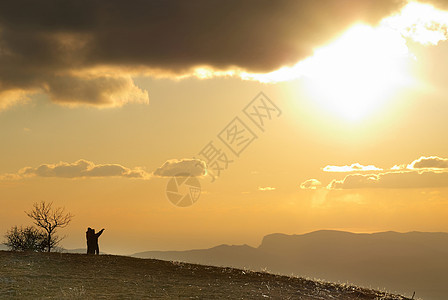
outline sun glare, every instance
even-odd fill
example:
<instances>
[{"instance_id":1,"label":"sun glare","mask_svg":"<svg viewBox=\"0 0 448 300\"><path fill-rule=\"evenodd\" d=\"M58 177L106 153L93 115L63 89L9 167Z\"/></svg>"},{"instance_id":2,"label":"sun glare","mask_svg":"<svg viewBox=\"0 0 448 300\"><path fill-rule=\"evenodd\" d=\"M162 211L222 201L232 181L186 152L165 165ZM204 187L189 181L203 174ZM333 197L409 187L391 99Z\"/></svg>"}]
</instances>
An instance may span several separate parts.
<instances>
[{"instance_id":1,"label":"sun glare","mask_svg":"<svg viewBox=\"0 0 448 300\"><path fill-rule=\"evenodd\" d=\"M326 108L349 120L359 120L378 109L401 87L408 85L411 81L408 69L408 63L411 58L403 38L395 31L384 28L374 28L364 25L358 25L353 27L335 42L328 46L317 50L312 58L303 62L302 69L305 86L310 97L321 104Z\"/></svg>"},{"instance_id":2,"label":"sun glare","mask_svg":"<svg viewBox=\"0 0 448 300\"><path fill-rule=\"evenodd\" d=\"M381 108L401 90L415 83L410 68L410 62L416 59L407 47L406 40L410 39L424 45L436 45L440 41L447 39L448 12L438 10L430 5L410 2L399 14L386 18L376 27L361 24L355 25L332 43L315 51L313 56L290 67L284 67L268 74L240 73L241 78L248 80L255 80L268 83L302 79L305 84L307 94L311 100L318 103L323 107L348 120L354 121L361 120Z\"/></svg>"},{"instance_id":3,"label":"sun glare","mask_svg":"<svg viewBox=\"0 0 448 300\"><path fill-rule=\"evenodd\" d=\"M238 77L244 80L251 80L266 83L272 83L290 81L301 79L310 100L338 116L351 121L359 121L379 110L387 103L397 98L397 94L401 91L417 82L411 71L411 62L419 59L410 51L407 45L408 40L425 45L435 45L448 38L448 11L441 11L430 5L411 1L397 14L383 19L379 25L375 27L363 24L356 24L328 45L315 50L312 56L290 67L284 67L269 73L249 73L237 68L229 70L215 70L206 66L198 67L191 73L180 78L193 76L202 79L217 77Z\"/></svg>"}]
</instances>

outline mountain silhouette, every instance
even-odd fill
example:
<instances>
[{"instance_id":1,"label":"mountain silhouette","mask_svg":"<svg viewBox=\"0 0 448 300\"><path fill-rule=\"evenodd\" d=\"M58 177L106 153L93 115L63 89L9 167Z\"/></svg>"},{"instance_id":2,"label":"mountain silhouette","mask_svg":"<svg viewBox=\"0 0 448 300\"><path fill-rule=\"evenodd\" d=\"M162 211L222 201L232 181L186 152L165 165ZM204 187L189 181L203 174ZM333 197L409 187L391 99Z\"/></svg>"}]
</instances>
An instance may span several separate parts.
<instances>
[{"instance_id":1,"label":"mountain silhouette","mask_svg":"<svg viewBox=\"0 0 448 300\"><path fill-rule=\"evenodd\" d=\"M133 254L134 257L163 259L219 266L227 266L250 269L258 271L262 270L287 275L294 275L337 282L347 282L362 286L382 289L410 296L415 291L417 296L426 299L445 299L448 292L447 278L448 266L448 233L410 232L406 233L390 232L382 232L369 234L327 230L323 230L300 235L271 234L264 237L259 247L255 248L247 245L222 245L207 249L202 249L182 251L150 251Z\"/></svg>"}]
</instances>

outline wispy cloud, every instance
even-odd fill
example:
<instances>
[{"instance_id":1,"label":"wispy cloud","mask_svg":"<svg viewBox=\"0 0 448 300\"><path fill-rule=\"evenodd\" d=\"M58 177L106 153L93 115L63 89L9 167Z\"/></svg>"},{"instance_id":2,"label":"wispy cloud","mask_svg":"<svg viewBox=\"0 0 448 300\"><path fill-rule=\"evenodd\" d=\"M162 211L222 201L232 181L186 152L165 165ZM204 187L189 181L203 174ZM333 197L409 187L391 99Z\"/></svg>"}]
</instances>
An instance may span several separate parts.
<instances>
[{"instance_id":1,"label":"wispy cloud","mask_svg":"<svg viewBox=\"0 0 448 300\"><path fill-rule=\"evenodd\" d=\"M258 190L261 191L273 191L277 189L275 187L271 187L267 186L268 187L258 187Z\"/></svg>"},{"instance_id":2,"label":"wispy cloud","mask_svg":"<svg viewBox=\"0 0 448 300\"><path fill-rule=\"evenodd\" d=\"M373 165L369 165L365 166L358 163L354 163L354 164L342 166L338 166L328 165L323 168L324 173L325 172L351 172L370 171L380 171L383 169L379 168L378 168Z\"/></svg>"}]
</instances>

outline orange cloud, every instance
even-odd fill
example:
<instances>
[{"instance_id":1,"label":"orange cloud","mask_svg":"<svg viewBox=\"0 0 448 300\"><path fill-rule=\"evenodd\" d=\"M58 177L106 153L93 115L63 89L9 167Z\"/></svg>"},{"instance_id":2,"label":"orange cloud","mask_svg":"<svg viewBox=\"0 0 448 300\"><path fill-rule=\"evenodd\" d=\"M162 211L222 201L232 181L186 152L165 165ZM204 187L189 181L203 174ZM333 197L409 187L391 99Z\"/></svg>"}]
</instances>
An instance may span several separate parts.
<instances>
[{"instance_id":1,"label":"orange cloud","mask_svg":"<svg viewBox=\"0 0 448 300\"><path fill-rule=\"evenodd\" d=\"M81 159L73 163L61 162L54 164L43 164L37 167L26 167L22 169L16 174L5 174L0 177L1 180L16 180L24 178L33 177L75 178L88 178L111 177L119 177L130 178L145 179L150 177L150 175L140 168L131 169L117 164L95 164L89 161Z\"/></svg>"},{"instance_id":2,"label":"orange cloud","mask_svg":"<svg viewBox=\"0 0 448 300\"><path fill-rule=\"evenodd\" d=\"M375 188L425 188L448 187L448 159L435 156L422 156L408 164L395 165L384 172L380 172L365 174L351 174L346 176L340 180L333 180L328 184L327 189L352 189ZM327 166L322 169L326 172L349 172L384 171L372 165L364 166L358 163L355 163L349 166ZM306 189L315 189L322 185L317 179L310 179L301 184L301 188Z\"/></svg>"}]
</instances>

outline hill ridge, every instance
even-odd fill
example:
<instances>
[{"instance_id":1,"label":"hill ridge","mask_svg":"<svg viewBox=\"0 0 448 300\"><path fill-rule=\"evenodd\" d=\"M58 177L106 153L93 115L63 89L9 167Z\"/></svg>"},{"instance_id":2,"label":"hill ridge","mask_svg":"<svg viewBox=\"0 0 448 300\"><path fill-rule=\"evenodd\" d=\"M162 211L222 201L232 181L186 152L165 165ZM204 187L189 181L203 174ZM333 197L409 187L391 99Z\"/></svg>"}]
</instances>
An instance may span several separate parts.
<instances>
[{"instance_id":1,"label":"hill ridge","mask_svg":"<svg viewBox=\"0 0 448 300\"><path fill-rule=\"evenodd\" d=\"M0 283L0 298L18 297L23 298L48 298L53 299L68 298L72 299L123 298L134 298L143 299L164 298L168 299L179 298L231 298L258 299L262 298L285 299L351 299L371 300L377 299L392 300L409 300L409 298L384 292L347 285L324 282L301 278L233 268L174 262L152 259L141 259L127 256L74 254L70 253L33 253L0 251L0 264L2 272Z\"/></svg>"}]
</instances>

